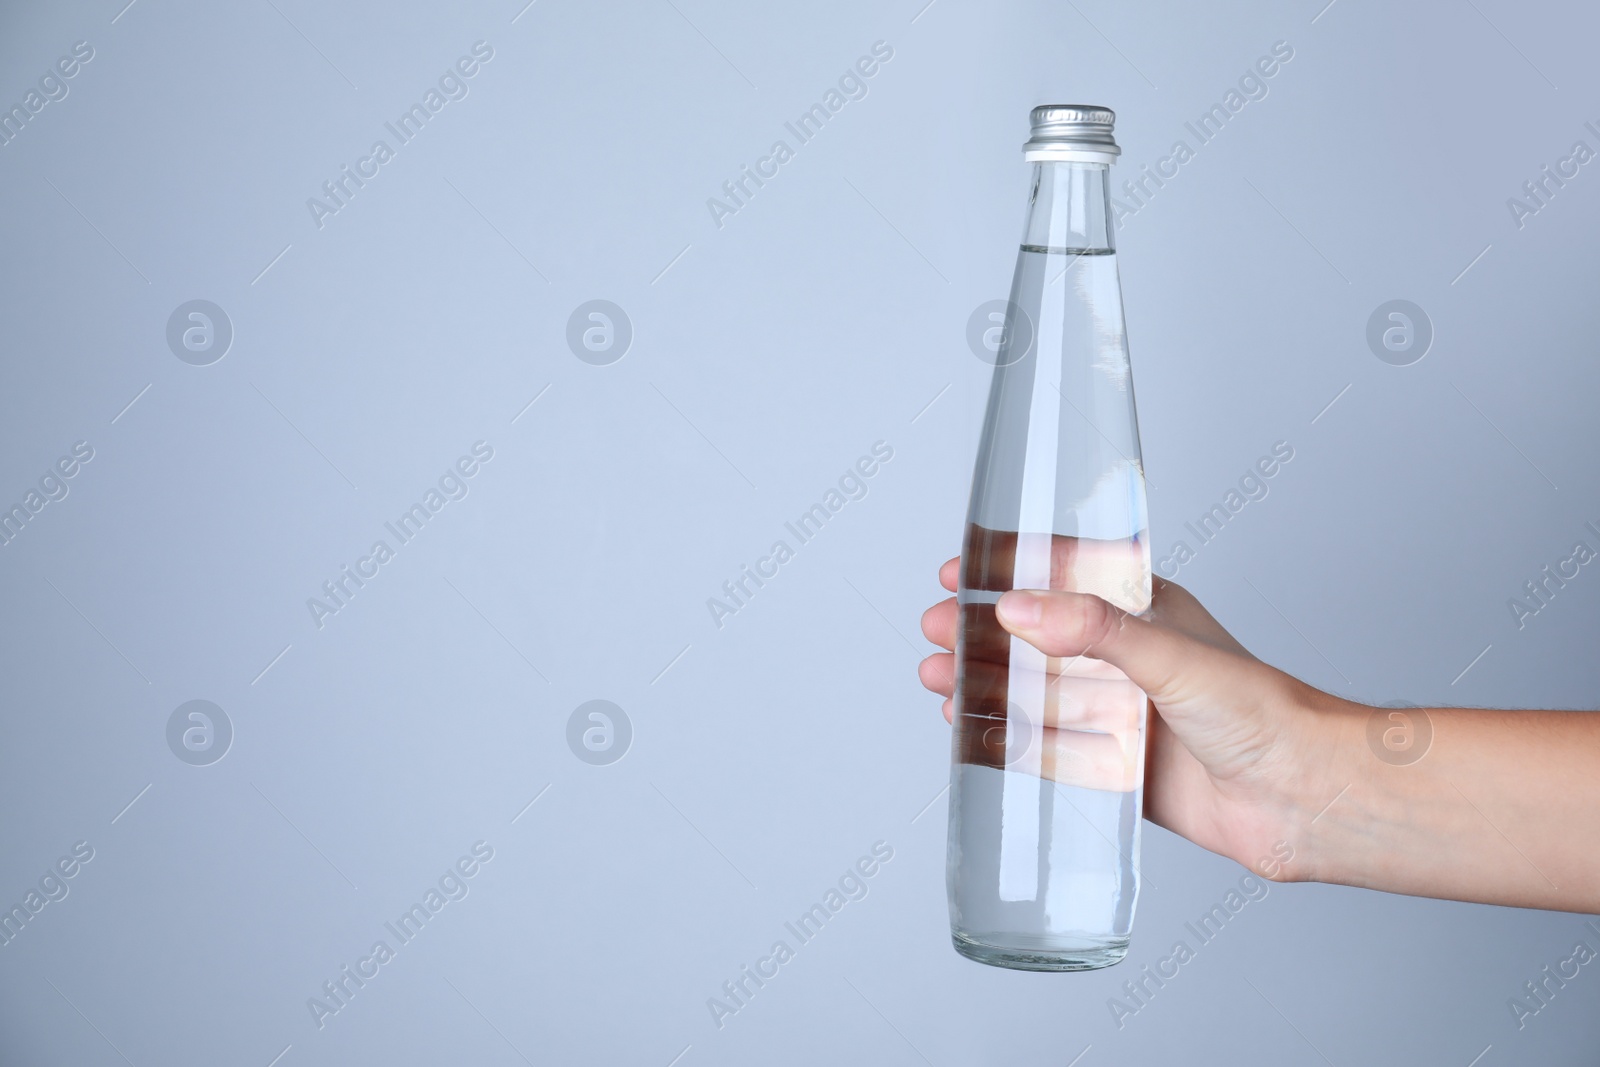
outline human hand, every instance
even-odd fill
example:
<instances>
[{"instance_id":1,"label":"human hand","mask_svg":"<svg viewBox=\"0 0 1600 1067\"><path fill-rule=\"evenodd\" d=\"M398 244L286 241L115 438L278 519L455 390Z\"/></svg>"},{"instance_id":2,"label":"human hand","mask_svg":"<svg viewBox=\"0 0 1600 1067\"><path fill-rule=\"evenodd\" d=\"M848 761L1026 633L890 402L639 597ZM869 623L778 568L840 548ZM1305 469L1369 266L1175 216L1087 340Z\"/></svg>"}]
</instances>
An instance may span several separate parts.
<instances>
[{"instance_id":1,"label":"human hand","mask_svg":"<svg viewBox=\"0 0 1600 1067\"><path fill-rule=\"evenodd\" d=\"M1129 737L1137 735L1112 687L1131 684L1143 690L1156 714L1149 716L1144 784L1146 818L1206 848L1277 878L1308 877L1304 862L1291 871L1282 861L1276 849L1294 827L1303 825L1340 790L1330 756L1333 739L1350 733L1356 706L1313 688L1253 658L1184 588L1156 577L1149 612L1142 616L1128 613L1094 594L1047 590L1012 590L1001 595L995 610L1003 630L1042 653L1046 686L1045 754L1035 769L1045 778L1097 788L1131 788L1139 783L1127 780ZM926 638L947 650L924 659L919 672L924 686L945 696L944 715L953 722L958 604L953 596L929 609L921 621ZM967 695L1009 685L1007 656L980 648L967 648L961 681ZM956 591L960 559L949 560L939 571L942 586ZM1053 555L1073 551L1073 539L1057 537ZM969 751L964 758L987 762L981 751Z\"/></svg>"}]
</instances>

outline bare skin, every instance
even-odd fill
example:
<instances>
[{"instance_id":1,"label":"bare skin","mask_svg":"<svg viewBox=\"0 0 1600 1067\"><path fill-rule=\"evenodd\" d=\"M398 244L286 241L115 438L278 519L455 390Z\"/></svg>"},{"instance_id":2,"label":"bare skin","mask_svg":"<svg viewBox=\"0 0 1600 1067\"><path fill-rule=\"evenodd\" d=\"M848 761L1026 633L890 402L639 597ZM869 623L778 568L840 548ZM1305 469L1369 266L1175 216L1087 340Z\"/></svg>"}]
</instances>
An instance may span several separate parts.
<instances>
[{"instance_id":1,"label":"bare skin","mask_svg":"<svg viewBox=\"0 0 1600 1067\"><path fill-rule=\"evenodd\" d=\"M1157 577L1149 615L1129 615L1093 594L1035 590L1005 592L998 602L998 619L1005 629L1060 664L1085 655L1113 665L1150 698L1144 806L1149 820L1277 881L1319 881L1428 897L1589 913L1600 911L1600 714L1566 711L1507 711L1449 708L1405 710L1414 724L1425 718L1433 735L1421 757L1383 758L1380 737L1391 713L1320 691L1254 658L1182 587ZM944 717L952 719L957 608L954 596L930 608L921 619L925 636L948 651L925 658L919 672L924 686L945 696ZM952 558L940 570L941 585L955 592L960 560Z\"/></svg>"}]
</instances>

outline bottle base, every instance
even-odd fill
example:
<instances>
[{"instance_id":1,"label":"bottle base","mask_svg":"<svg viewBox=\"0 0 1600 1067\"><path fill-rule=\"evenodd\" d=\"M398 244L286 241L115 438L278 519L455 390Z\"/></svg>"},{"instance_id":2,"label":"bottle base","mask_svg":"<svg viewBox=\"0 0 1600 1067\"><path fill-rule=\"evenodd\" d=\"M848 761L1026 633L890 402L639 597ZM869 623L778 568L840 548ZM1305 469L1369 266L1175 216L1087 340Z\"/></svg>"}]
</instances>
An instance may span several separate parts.
<instances>
[{"instance_id":1,"label":"bottle base","mask_svg":"<svg viewBox=\"0 0 1600 1067\"><path fill-rule=\"evenodd\" d=\"M1010 969L1043 972L1064 972L1093 970L1111 966L1119 962L1126 956L1129 946L1129 938L1110 939L1068 947L1003 945L983 941L957 931L952 931L952 943L957 952L967 958L986 965Z\"/></svg>"}]
</instances>

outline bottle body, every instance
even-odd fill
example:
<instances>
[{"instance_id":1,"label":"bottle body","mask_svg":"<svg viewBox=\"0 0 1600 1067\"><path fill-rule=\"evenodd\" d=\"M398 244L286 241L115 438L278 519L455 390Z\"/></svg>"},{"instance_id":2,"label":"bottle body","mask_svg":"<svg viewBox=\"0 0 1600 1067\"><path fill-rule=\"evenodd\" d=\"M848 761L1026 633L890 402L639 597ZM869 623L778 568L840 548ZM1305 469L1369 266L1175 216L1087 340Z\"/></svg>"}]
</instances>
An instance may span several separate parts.
<instances>
[{"instance_id":1,"label":"bottle body","mask_svg":"<svg viewBox=\"0 0 1600 1067\"><path fill-rule=\"evenodd\" d=\"M1147 697L1123 673L1095 659L1052 659L1001 629L994 612L999 595L1013 587L1091 592L1132 613L1148 610L1151 585L1146 498L1119 281L1110 228L1106 162L1048 161L1035 164L1029 215L995 368L974 477L959 578L953 747L947 876L953 939L958 952L983 962L1022 969L1075 970L1110 965L1126 955L1137 895Z\"/></svg>"}]
</instances>

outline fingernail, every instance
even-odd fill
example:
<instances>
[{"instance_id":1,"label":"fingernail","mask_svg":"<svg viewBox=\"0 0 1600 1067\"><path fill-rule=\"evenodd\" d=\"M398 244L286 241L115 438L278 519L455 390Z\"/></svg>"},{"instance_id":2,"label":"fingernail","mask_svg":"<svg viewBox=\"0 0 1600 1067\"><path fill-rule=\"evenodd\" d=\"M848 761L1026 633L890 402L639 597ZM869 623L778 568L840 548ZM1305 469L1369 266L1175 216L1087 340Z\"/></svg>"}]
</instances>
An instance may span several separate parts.
<instances>
[{"instance_id":1,"label":"fingernail","mask_svg":"<svg viewBox=\"0 0 1600 1067\"><path fill-rule=\"evenodd\" d=\"M1017 591L1011 591L1004 594L997 603L997 612L1002 622L1015 627L1026 628L1037 626L1042 618L1042 602L1039 598L1028 593Z\"/></svg>"}]
</instances>

